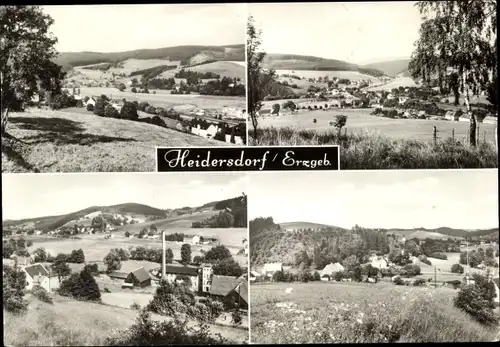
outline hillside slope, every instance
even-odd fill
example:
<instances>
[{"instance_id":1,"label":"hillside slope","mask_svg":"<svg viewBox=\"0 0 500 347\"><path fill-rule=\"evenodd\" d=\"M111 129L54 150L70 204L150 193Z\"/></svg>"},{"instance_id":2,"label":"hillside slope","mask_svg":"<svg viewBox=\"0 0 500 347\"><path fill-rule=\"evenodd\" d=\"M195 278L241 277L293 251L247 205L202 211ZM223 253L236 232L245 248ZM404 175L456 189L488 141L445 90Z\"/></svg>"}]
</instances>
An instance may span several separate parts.
<instances>
[{"instance_id":1,"label":"hillside slope","mask_svg":"<svg viewBox=\"0 0 500 347\"><path fill-rule=\"evenodd\" d=\"M187 147L192 146L229 146L229 143L208 139L145 123L97 116L83 109L56 111L31 109L23 113L11 113L9 121L9 134L22 141L10 141L2 137L2 172L25 172L155 172L155 146Z\"/></svg>"},{"instance_id":2,"label":"hillside slope","mask_svg":"<svg viewBox=\"0 0 500 347\"><path fill-rule=\"evenodd\" d=\"M309 56L289 54L279 54L271 53L266 55L264 62L264 67L268 69L283 70L307 70L330 71L358 71L369 75L378 76L384 75L382 71L369 67L361 66L343 61L339 60L322 58L313 56Z\"/></svg>"},{"instance_id":3,"label":"hillside slope","mask_svg":"<svg viewBox=\"0 0 500 347\"><path fill-rule=\"evenodd\" d=\"M245 61L244 44L220 46L206 46L198 45L180 46L151 49L141 49L129 51L104 53L102 52L61 52L54 61L68 70L72 67L109 62L118 62L130 59L167 59L171 61L179 61L186 62L189 60L200 62L204 59L221 60L228 60ZM197 57L199 54L203 54L205 58Z\"/></svg>"},{"instance_id":4,"label":"hillside slope","mask_svg":"<svg viewBox=\"0 0 500 347\"><path fill-rule=\"evenodd\" d=\"M364 65L364 67L376 69L381 71L385 74L389 76L394 77L398 74L403 73L405 78L409 76L408 69L408 64L411 59L402 59L398 60L386 61Z\"/></svg>"}]
</instances>

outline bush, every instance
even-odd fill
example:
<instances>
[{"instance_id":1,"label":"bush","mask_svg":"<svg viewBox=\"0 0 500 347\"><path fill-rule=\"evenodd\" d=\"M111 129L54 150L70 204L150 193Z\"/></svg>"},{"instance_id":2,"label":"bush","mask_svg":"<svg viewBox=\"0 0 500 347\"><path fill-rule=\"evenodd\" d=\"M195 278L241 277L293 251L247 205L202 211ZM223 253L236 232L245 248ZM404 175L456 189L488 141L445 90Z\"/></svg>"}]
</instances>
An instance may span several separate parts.
<instances>
[{"instance_id":1,"label":"bush","mask_svg":"<svg viewBox=\"0 0 500 347\"><path fill-rule=\"evenodd\" d=\"M151 105L148 104L150 103L144 102L140 102L138 105L137 109L140 111L145 112L146 108Z\"/></svg>"},{"instance_id":2,"label":"bush","mask_svg":"<svg viewBox=\"0 0 500 347\"><path fill-rule=\"evenodd\" d=\"M120 111L120 115L122 119L133 120L137 120L139 117L137 113L137 106L135 103L129 102L125 102Z\"/></svg>"},{"instance_id":3,"label":"bush","mask_svg":"<svg viewBox=\"0 0 500 347\"><path fill-rule=\"evenodd\" d=\"M87 104L86 109L88 111L93 111L94 107L92 104Z\"/></svg>"},{"instance_id":4,"label":"bush","mask_svg":"<svg viewBox=\"0 0 500 347\"><path fill-rule=\"evenodd\" d=\"M111 293L111 292L106 286L103 290L103 292L107 293Z\"/></svg>"},{"instance_id":5,"label":"bush","mask_svg":"<svg viewBox=\"0 0 500 347\"><path fill-rule=\"evenodd\" d=\"M464 268L459 264L453 264L451 268L451 272L454 273L463 274L464 272Z\"/></svg>"},{"instance_id":6,"label":"bush","mask_svg":"<svg viewBox=\"0 0 500 347\"><path fill-rule=\"evenodd\" d=\"M68 296L74 298L78 300L91 301L100 301L101 295L97 284L94 278L90 272L86 269L85 269L79 273L74 273L68 278L62 281L59 290L59 294L63 296Z\"/></svg>"},{"instance_id":7,"label":"bush","mask_svg":"<svg viewBox=\"0 0 500 347\"><path fill-rule=\"evenodd\" d=\"M104 116L110 118L120 118L120 114L113 106L109 105L107 105L105 109L105 113Z\"/></svg>"},{"instance_id":8,"label":"bush","mask_svg":"<svg viewBox=\"0 0 500 347\"><path fill-rule=\"evenodd\" d=\"M38 299L39 300L48 303L53 304L52 298L51 298L49 294L46 289L38 285L35 285L31 291L32 295Z\"/></svg>"},{"instance_id":9,"label":"bush","mask_svg":"<svg viewBox=\"0 0 500 347\"><path fill-rule=\"evenodd\" d=\"M137 93L137 89L134 87L132 87L131 90L132 93Z\"/></svg>"},{"instance_id":10,"label":"bush","mask_svg":"<svg viewBox=\"0 0 500 347\"><path fill-rule=\"evenodd\" d=\"M418 279L416 279L413 283L414 286L421 286L425 284L426 283L428 282L424 279L420 278Z\"/></svg>"},{"instance_id":11,"label":"bush","mask_svg":"<svg viewBox=\"0 0 500 347\"><path fill-rule=\"evenodd\" d=\"M149 114L153 114L156 115L156 108L153 106L150 105L145 107L145 112Z\"/></svg>"},{"instance_id":12,"label":"bush","mask_svg":"<svg viewBox=\"0 0 500 347\"><path fill-rule=\"evenodd\" d=\"M105 116L106 101L104 99L100 98L96 100L95 105L93 109L93 112L95 115L102 116L100 117Z\"/></svg>"},{"instance_id":13,"label":"bush","mask_svg":"<svg viewBox=\"0 0 500 347\"><path fill-rule=\"evenodd\" d=\"M320 281L321 279L321 277L318 271L315 271L313 275L313 280L316 281Z\"/></svg>"},{"instance_id":14,"label":"bush","mask_svg":"<svg viewBox=\"0 0 500 347\"><path fill-rule=\"evenodd\" d=\"M421 271L420 267L417 265L411 264L409 264L404 266L400 273L401 276L412 277L419 275L420 275Z\"/></svg>"},{"instance_id":15,"label":"bush","mask_svg":"<svg viewBox=\"0 0 500 347\"><path fill-rule=\"evenodd\" d=\"M494 311L495 306L494 299L496 295L494 283L489 281L487 277L476 273L472 275L475 284L463 284L457 296L454 301L455 306L471 315L477 321L482 324L493 326L498 324L498 317Z\"/></svg>"},{"instance_id":16,"label":"bush","mask_svg":"<svg viewBox=\"0 0 500 347\"><path fill-rule=\"evenodd\" d=\"M446 254L438 252L433 252L428 256L430 257L443 260L447 260L448 258Z\"/></svg>"},{"instance_id":17,"label":"bush","mask_svg":"<svg viewBox=\"0 0 500 347\"><path fill-rule=\"evenodd\" d=\"M396 285L403 285L405 284L401 277L402 276L397 275L392 278L392 282Z\"/></svg>"},{"instance_id":18,"label":"bush","mask_svg":"<svg viewBox=\"0 0 500 347\"><path fill-rule=\"evenodd\" d=\"M290 101L286 101L283 105L283 109L289 109L293 111L298 108L297 107L297 106L293 101L289 100Z\"/></svg>"},{"instance_id":19,"label":"bush","mask_svg":"<svg viewBox=\"0 0 500 347\"><path fill-rule=\"evenodd\" d=\"M134 301L133 304L130 305L130 309L135 310L140 310L141 308L141 307L138 303Z\"/></svg>"}]
</instances>

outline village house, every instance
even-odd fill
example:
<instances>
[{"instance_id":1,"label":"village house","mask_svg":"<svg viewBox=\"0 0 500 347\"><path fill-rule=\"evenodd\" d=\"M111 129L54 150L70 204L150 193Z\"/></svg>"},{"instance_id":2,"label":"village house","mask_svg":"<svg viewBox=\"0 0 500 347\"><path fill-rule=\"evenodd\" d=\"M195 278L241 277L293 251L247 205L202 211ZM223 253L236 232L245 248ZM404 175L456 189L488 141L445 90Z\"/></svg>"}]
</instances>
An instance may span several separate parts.
<instances>
[{"instance_id":1,"label":"village house","mask_svg":"<svg viewBox=\"0 0 500 347\"><path fill-rule=\"evenodd\" d=\"M266 263L264 266L262 273L264 276L273 278L272 277L276 272L283 271L283 264L281 263Z\"/></svg>"},{"instance_id":2,"label":"village house","mask_svg":"<svg viewBox=\"0 0 500 347\"><path fill-rule=\"evenodd\" d=\"M189 266L185 266L165 265L165 273L166 275L165 280L172 283L178 280L183 281L189 279L191 286L192 291L198 291L199 287L199 281L198 277L199 271L198 267Z\"/></svg>"},{"instance_id":3,"label":"village house","mask_svg":"<svg viewBox=\"0 0 500 347\"><path fill-rule=\"evenodd\" d=\"M325 267L320 273L321 279L323 281L327 281L331 280L331 276L335 273L344 271L344 266L337 262L338 263L331 263L326 266Z\"/></svg>"},{"instance_id":4,"label":"village house","mask_svg":"<svg viewBox=\"0 0 500 347\"><path fill-rule=\"evenodd\" d=\"M22 270L26 275L26 280L27 284L25 288L27 290L31 290L35 286L40 286L49 292L58 289L60 284L58 278L49 272L46 267L39 263L37 263L22 268Z\"/></svg>"},{"instance_id":5,"label":"village house","mask_svg":"<svg viewBox=\"0 0 500 347\"><path fill-rule=\"evenodd\" d=\"M226 308L227 309L233 309L238 308L244 310L248 310L248 284L244 277L239 278L232 276L213 275L212 280L212 284L210 289L209 296L221 300Z\"/></svg>"},{"instance_id":6,"label":"village house","mask_svg":"<svg viewBox=\"0 0 500 347\"><path fill-rule=\"evenodd\" d=\"M128 284L128 286L132 285L132 287L139 287L143 288L149 286L151 286L151 278L148 273L144 268L145 267L141 267L129 273L124 282L126 284Z\"/></svg>"},{"instance_id":7,"label":"village house","mask_svg":"<svg viewBox=\"0 0 500 347\"><path fill-rule=\"evenodd\" d=\"M459 112L455 112L451 110L447 112L446 113L444 117L446 120L453 121L459 121L460 115L460 113Z\"/></svg>"},{"instance_id":8,"label":"village house","mask_svg":"<svg viewBox=\"0 0 500 347\"><path fill-rule=\"evenodd\" d=\"M250 282L254 282L261 276L258 272L254 271L250 271L249 276L249 280Z\"/></svg>"}]
</instances>

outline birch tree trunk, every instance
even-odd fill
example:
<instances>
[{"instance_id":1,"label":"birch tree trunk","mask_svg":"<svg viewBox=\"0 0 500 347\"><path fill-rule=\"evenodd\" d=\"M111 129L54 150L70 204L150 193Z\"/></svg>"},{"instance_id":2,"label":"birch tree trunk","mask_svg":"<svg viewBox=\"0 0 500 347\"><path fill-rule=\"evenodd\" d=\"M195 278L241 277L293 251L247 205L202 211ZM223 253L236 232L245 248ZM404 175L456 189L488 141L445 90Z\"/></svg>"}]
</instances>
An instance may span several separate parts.
<instances>
[{"instance_id":1,"label":"birch tree trunk","mask_svg":"<svg viewBox=\"0 0 500 347\"><path fill-rule=\"evenodd\" d=\"M476 117L471 110L470 106L469 93L469 88L467 84L466 79L465 72L463 75L463 81L465 96L465 101L467 112L469 116L470 121L469 132L469 144L474 147L476 146L476 133L477 121Z\"/></svg>"}]
</instances>

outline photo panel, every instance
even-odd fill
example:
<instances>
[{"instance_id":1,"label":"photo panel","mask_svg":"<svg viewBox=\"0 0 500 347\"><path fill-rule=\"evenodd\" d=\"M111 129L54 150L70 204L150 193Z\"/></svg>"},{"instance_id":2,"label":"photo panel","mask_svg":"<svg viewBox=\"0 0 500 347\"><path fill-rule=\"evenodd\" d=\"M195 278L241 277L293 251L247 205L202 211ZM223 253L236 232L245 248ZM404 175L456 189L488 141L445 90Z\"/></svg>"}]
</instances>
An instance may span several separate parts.
<instances>
[{"instance_id":1,"label":"photo panel","mask_svg":"<svg viewBox=\"0 0 500 347\"><path fill-rule=\"evenodd\" d=\"M499 245L498 212L498 170L391 170L383 171L249 173L249 197L251 343L263 344L426 342L481 342L498 340L499 287L498 280Z\"/></svg>"},{"instance_id":2,"label":"photo panel","mask_svg":"<svg viewBox=\"0 0 500 347\"><path fill-rule=\"evenodd\" d=\"M248 4L247 36L249 136L249 144L259 146L282 145L339 145L341 149L341 169L435 169L498 168L497 133L497 95L496 1L462 2L458 1L422 2L409 1L345 2L252 3Z\"/></svg>"},{"instance_id":3,"label":"photo panel","mask_svg":"<svg viewBox=\"0 0 500 347\"><path fill-rule=\"evenodd\" d=\"M247 344L249 339L247 184L246 173L96 173L79 174L3 174L3 250L4 340L6 345L16 346L79 345L190 345L194 342L205 344Z\"/></svg>"},{"instance_id":4,"label":"photo panel","mask_svg":"<svg viewBox=\"0 0 500 347\"><path fill-rule=\"evenodd\" d=\"M5 27L2 37L2 47L10 57L2 68L2 172L154 172L156 146L222 146L246 144L246 89L245 36L246 4L177 4L5 6L0 14ZM19 35L17 27L23 27L26 31Z\"/></svg>"}]
</instances>

